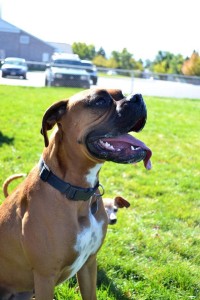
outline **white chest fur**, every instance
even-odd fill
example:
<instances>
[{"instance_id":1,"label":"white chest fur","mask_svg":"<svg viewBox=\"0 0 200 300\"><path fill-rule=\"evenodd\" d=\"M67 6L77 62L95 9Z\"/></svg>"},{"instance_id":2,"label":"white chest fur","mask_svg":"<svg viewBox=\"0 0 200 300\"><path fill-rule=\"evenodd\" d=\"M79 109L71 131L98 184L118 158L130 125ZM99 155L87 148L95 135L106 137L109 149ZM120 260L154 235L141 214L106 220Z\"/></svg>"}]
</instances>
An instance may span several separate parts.
<instances>
[{"instance_id":1,"label":"white chest fur","mask_svg":"<svg viewBox=\"0 0 200 300\"><path fill-rule=\"evenodd\" d=\"M78 234L75 246L74 248L78 254L78 256L74 262L71 267L71 272L69 277L73 276L77 273L87 260L89 256L95 253L101 245L103 237L103 221L97 222L97 221L91 213L90 214L90 226L85 228Z\"/></svg>"}]
</instances>

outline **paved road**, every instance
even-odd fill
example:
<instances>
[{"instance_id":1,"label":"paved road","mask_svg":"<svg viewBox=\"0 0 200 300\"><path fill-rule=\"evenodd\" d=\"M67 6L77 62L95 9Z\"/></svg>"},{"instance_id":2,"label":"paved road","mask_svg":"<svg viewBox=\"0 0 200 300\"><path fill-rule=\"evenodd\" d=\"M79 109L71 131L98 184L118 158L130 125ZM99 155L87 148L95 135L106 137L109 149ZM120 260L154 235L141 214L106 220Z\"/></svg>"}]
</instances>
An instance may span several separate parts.
<instances>
[{"instance_id":1,"label":"paved road","mask_svg":"<svg viewBox=\"0 0 200 300\"><path fill-rule=\"evenodd\" d=\"M0 84L9 85L27 86L38 87L42 87L45 85L45 81L44 72L28 72L27 75L27 80L16 78L4 78L0 77Z\"/></svg>"},{"instance_id":2,"label":"paved road","mask_svg":"<svg viewBox=\"0 0 200 300\"><path fill-rule=\"evenodd\" d=\"M131 80L123 79L115 79L103 78L99 78L98 85L103 87L110 88L118 88L122 89L126 93L141 93L142 95L153 96L173 97L177 98L181 98L200 99L200 85L195 85L183 83L166 81L146 79L141 79L135 78L131 83Z\"/></svg>"},{"instance_id":3,"label":"paved road","mask_svg":"<svg viewBox=\"0 0 200 300\"><path fill-rule=\"evenodd\" d=\"M99 87L110 88L117 88L121 89L125 93L140 93L144 95L153 96L159 96L170 97L183 98L200 99L200 85L195 85L183 83L156 80L148 79L140 79L136 78L133 80L129 79L115 78L109 78L99 77L98 84ZM44 72L28 72L27 80L19 79L8 78L4 78L0 77L0 84L11 85L28 86L39 87L43 87L45 81L44 76Z\"/></svg>"}]
</instances>

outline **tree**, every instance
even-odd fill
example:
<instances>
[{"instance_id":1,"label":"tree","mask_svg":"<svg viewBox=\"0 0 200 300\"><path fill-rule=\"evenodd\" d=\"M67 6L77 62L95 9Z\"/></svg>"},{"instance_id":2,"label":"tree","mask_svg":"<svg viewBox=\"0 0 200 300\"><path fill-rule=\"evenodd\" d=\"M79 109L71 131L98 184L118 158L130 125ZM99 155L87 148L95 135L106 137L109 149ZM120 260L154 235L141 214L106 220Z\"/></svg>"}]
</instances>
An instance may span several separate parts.
<instances>
[{"instance_id":1,"label":"tree","mask_svg":"<svg viewBox=\"0 0 200 300\"><path fill-rule=\"evenodd\" d=\"M96 51L96 56L102 55L100 56L106 57L106 54L103 48L101 46L97 52Z\"/></svg>"},{"instance_id":2,"label":"tree","mask_svg":"<svg viewBox=\"0 0 200 300\"><path fill-rule=\"evenodd\" d=\"M150 68L154 72L161 73L180 74L181 72L182 65L184 61L183 56L179 54L177 55L175 55L167 51L159 51L157 55Z\"/></svg>"},{"instance_id":3,"label":"tree","mask_svg":"<svg viewBox=\"0 0 200 300\"><path fill-rule=\"evenodd\" d=\"M112 59L115 60L119 67L120 65L120 53L116 51L112 51L111 56Z\"/></svg>"},{"instance_id":4,"label":"tree","mask_svg":"<svg viewBox=\"0 0 200 300\"><path fill-rule=\"evenodd\" d=\"M119 68L119 66L115 59L111 57L112 58L108 59L106 64L107 68L110 68L115 69Z\"/></svg>"},{"instance_id":5,"label":"tree","mask_svg":"<svg viewBox=\"0 0 200 300\"><path fill-rule=\"evenodd\" d=\"M150 59L146 59L148 60L145 60L144 65L145 68L150 68L152 64L152 61Z\"/></svg>"},{"instance_id":6,"label":"tree","mask_svg":"<svg viewBox=\"0 0 200 300\"><path fill-rule=\"evenodd\" d=\"M190 58L186 60L183 64L182 68L182 72L184 75L193 76L200 76L200 57L198 53L199 52L194 51Z\"/></svg>"},{"instance_id":7,"label":"tree","mask_svg":"<svg viewBox=\"0 0 200 300\"><path fill-rule=\"evenodd\" d=\"M153 65L153 72L160 73L165 73L163 74L167 73L167 64L165 60L162 61L158 63L154 64Z\"/></svg>"},{"instance_id":8,"label":"tree","mask_svg":"<svg viewBox=\"0 0 200 300\"><path fill-rule=\"evenodd\" d=\"M134 69L135 64L135 60L131 57L133 56L132 54L128 52L126 48L125 47L122 51L120 57L121 55L121 59L120 64L122 69Z\"/></svg>"},{"instance_id":9,"label":"tree","mask_svg":"<svg viewBox=\"0 0 200 300\"><path fill-rule=\"evenodd\" d=\"M184 59L182 55L180 54L176 55L173 55L172 59L171 59L169 68L168 73L175 74L182 74L182 66L184 62Z\"/></svg>"},{"instance_id":10,"label":"tree","mask_svg":"<svg viewBox=\"0 0 200 300\"><path fill-rule=\"evenodd\" d=\"M129 53L127 49L125 47L122 51L122 52L113 51L111 54L111 58L117 62L118 68L127 70L131 70L135 69L143 70L143 66L141 61L138 61L138 62L133 58L133 54Z\"/></svg>"},{"instance_id":11,"label":"tree","mask_svg":"<svg viewBox=\"0 0 200 300\"><path fill-rule=\"evenodd\" d=\"M93 64L94 64L99 67L107 67L107 59L101 55L97 55L99 56L94 56L96 57L92 60Z\"/></svg>"},{"instance_id":12,"label":"tree","mask_svg":"<svg viewBox=\"0 0 200 300\"><path fill-rule=\"evenodd\" d=\"M72 44L72 47L73 53L78 54L81 59L85 59L92 60L95 56L96 54L94 45L88 45L84 43L77 42L76 44L76 42Z\"/></svg>"},{"instance_id":13,"label":"tree","mask_svg":"<svg viewBox=\"0 0 200 300\"><path fill-rule=\"evenodd\" d=\"M114 58L107 59L103 56L101 55L96 56L93 60L93 62L96 66L101 67L107 68L111 68L115 69L118 68L118 64Z\"/></svg>"}]
</instances>

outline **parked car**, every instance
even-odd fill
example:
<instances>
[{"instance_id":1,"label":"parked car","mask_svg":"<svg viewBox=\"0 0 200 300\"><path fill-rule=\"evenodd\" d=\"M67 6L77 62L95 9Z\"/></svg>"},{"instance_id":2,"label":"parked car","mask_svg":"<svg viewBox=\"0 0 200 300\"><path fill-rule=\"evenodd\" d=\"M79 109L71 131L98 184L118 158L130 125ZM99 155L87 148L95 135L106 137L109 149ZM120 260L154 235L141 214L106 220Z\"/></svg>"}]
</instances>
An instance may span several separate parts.
<instances>
[{"instance_id":1,"label":"parked car","mask_svg":"<svg viewBox=\"0 0 200 300\"><path fill-rule=\"evenodd\" d=\"M45 73L45 85L48 86L68 86L75 87L90 88L90 77L89 75L83 67L80 58L76 55L59 55L52 58L52 62L48 65L46 70Z\"/></svg>"},{"instance_id":2,"label":"parked car","mask_svg":"<svg viewBox=\"0 0 200 300\"><path fill-rule=\"evenodd\" d=\"M27 64L25 60L25 59L14 57L8 57L7 59L6 57L2 64L1 70L2 72L2 77L13 76L17 77L21 77L24 79L28 78L27 77L27 73L28 69Z\"/></svg>"},{"instance_id":3,"label":"parked car","mask_svg":"<svg viewBox=\"0 0 200 300\"><path fill-rule=\"evenodd\" d=\"M96 85L97 83L98 77L97 73L97 69L96 67L91 61L87 60L81 60L82 65L84 66L86 71L87 71L90 76L91 82L92 80L93 85Z\"/></svg>"},{"instance_id":4,"label":"parked car","mask_svg":"<svg viewBox=\"0 0 200 300\"><path fill-rule=\"evenodd\" d=\"M114 70L110 70L106 73L109 75L114 76L112 75L117 75L117 72Z\"/></svg>"}]
</instances>

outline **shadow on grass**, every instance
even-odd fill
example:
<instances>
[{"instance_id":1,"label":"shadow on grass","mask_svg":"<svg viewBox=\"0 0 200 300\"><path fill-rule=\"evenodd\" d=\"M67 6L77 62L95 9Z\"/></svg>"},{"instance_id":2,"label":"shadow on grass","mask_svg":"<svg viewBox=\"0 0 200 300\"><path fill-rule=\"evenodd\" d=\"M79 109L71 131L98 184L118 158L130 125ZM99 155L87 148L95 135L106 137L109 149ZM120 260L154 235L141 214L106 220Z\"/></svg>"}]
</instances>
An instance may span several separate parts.
<instances>
[{"instance_id":1,"label":"shadow on grass","mask_svg":"<svg viewBox=\"0 0 200 300\"><path fill-rule=\"evenodd\" d=\"M111 297L117 300L130 300L130 297L124 295L123 291L113 283L112 279L107 276L106 271L102 269L98 269L97 276L97 290L106 291L106 294ZM72 298L69 295L69 289L74 289L76 290L72 293L80 293L77 281L77 279L74 275L74 277L70 279L59 286L57 286L55 292L54 297L56 300L63 299L74 299L73 296L72 294Z\"/></svg>"},{"instance_id":2,"label":"shadow on grass","mask_svg":"<svg viewBox=\"0 0 200 300\"><path fill-rule=\"evenodd\" d=\"M123 292L115 285L113 283L112 279L109 278L106 273L103 269L99 269L98 271L97 282L97 287L103 289L107 290L109 295L112 296L117 300L130 300L130 298L125 296Z\"/></svg>"},{"instance_id":3,"label":"shadow on grass","mask_svg":"<svg viewBox=\"0 0 200 300\"><path fill-rule=\"evenodd\" d=\"M0 130L0 147L4 144L13 144L14 139L12 136L11 138L5 135L3 135L3 134Z\"/></svg>"}]
</instances>

